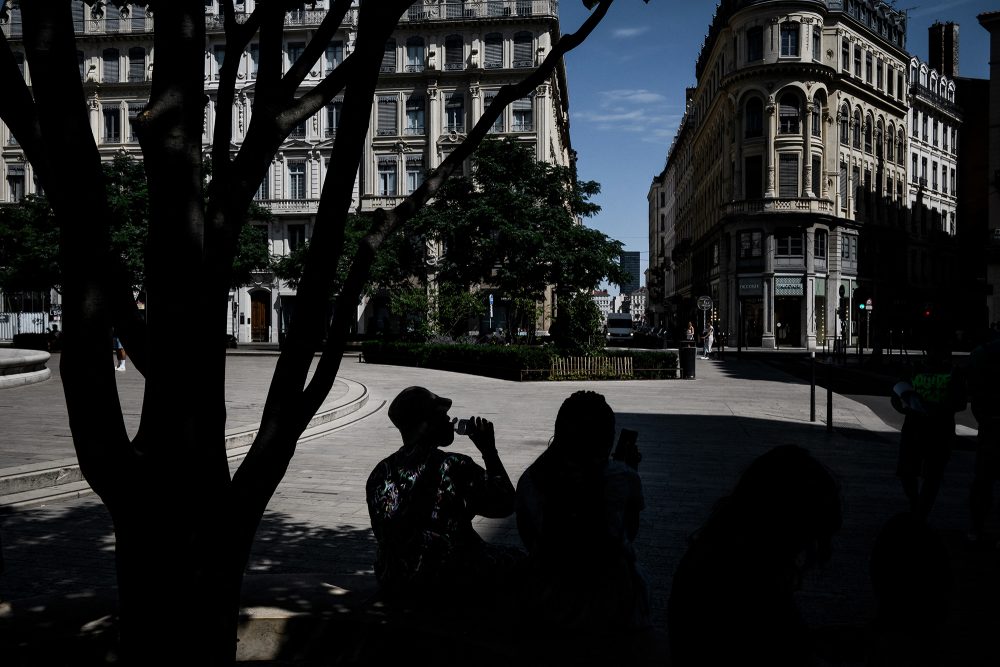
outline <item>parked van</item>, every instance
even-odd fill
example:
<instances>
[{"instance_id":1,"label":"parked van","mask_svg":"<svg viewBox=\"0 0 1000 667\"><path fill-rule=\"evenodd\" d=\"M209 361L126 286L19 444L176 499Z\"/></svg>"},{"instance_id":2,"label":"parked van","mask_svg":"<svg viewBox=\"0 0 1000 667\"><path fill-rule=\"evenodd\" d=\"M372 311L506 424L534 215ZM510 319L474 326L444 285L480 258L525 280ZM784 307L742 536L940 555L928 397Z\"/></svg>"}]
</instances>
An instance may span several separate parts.
<instances>
[{"instance_id":1,"label":"parked van","mask_svg":"<svg viewBox=\"0 0 1000 667\"><path fill-rule=\"evenodd\" d=\"M627 313L611 313L607 315L606 326L606 336L609 343L629 341L633 335L632 316Z\"/></svg>"}]
</instances>

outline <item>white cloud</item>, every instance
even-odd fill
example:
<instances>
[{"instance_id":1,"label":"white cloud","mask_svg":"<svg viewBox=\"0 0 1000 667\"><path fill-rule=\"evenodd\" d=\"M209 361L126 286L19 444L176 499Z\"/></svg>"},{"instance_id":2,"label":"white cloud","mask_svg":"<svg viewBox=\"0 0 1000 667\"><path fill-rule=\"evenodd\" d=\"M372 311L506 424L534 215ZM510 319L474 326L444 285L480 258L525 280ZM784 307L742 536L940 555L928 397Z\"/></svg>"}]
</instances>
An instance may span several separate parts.
<instances>
[{"instance_id":1,"label":"white cloud","mask_svg":"<svg viewBox=\"0 0 1000 667\"><path fill-rule=\"evenodd\" d=\"M635 37L647 31L649 27L637 27L633 28L621 28L613 30L612 37L620 39Z\"/></svg>"},{"instance_id":2,"label":"white cloud","mask_svg":"<svg viewBox=\"0 0 1000 667\"><path fill-rule=\"evenodd\" d=\"M613 132L633 136L640 136L641 140L661 144L668 143L673 138L681 116L664 95L647 89L613 89L600 92L587 100L595 103L587 108L574 110L571 115L577 129L582 127L602 132Z\"/></svg>"}]
</instances>

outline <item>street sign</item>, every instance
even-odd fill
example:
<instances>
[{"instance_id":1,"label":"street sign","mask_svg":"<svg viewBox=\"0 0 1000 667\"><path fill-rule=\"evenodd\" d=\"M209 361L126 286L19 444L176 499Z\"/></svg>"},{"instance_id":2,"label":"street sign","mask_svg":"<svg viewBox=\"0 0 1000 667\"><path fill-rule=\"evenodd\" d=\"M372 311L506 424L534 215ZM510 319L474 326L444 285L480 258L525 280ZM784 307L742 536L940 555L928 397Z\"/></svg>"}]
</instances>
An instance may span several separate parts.
<instances>
[{"instance_id":1,"label":"street sign","mask_svg":"<svg viewBox=\"0 0 1000 667\"><path fill-rule=\"evenodd\" d=\"M712 301L711 297L707 296L700 296L697 301L697 306L700 310L707 311L712 309Z\"/></svg>"},{"instance_id":2,"label":"street sign","mask_svg":"<svg viewBox=\"0 0 1000 667\"><path fill-rule=\"evenodd\" d=\"M873 302L871 298L868 298L866 302L866 309L868 310L872 310L873 308Z\"/></svg>"}]
</instances>

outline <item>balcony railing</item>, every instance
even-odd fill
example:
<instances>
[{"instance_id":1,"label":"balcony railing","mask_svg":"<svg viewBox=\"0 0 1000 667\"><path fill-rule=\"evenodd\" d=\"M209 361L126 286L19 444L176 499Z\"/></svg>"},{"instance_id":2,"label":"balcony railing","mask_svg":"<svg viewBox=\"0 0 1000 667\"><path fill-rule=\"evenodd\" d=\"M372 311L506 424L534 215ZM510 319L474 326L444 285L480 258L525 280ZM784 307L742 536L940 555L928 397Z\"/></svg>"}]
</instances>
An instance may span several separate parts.
<instances>
[{"instance_id":1,"label":"balcony railing","mask_svg":"<svg viewBox=\"0 0 1000 667\"><path fill-rule=\"evenodd\" d=\"M801 198L791 199L772 199L735 201L723 205L723 214L728 216L780 212L801 213L805 212L814 213L827 213L832 214L834 210L833 202L823 199Z\"/></svg>"},{"instance_id":2,"label":"balcony railing","mask_svg":"<svg viewBox=\"0 0 1000 667\"><path fill-rule=\"evenodd\" d=\"M400 19L401 23L429 21L465 21L472 19L531 16L558 19L558 0L472 0L464 2L428 3L422 6L414 5ZM98 18L88 17L76 25L76 34L137 34L153 32L154 22L152 15L139 18ZM327 10L297 10L286 13L285 26L312 27L319 26L327 14ZM224 19L221 14L205 14L206 29L211 32L222 32ZM0 28L7 38L18 38L22 37L20 24L3 23ZM356 26L358 18L358 9L352 8L346 13L342 22L342 26ZM237 11L234 15L237 23L243 24L249 19L250 13Z\"/></svg>"},{"instance_id":3,"label":"balcony railing","mask_svg":"<svg viewBox=\"0 0 1000 667\"><path fill-rule=\"evenodd\" d=\"M554 18L558 18L558 0L471 0L463 2L453 1L440 4L429 2L423 5L415 4L401 17L401 22L436 21L440 20L455 21L462 21L473 19L536 16Z\"/></svg>"},{"instance_id":4,"label":"balcony railing","mask_svg":"<svg viewBox=\"0 0 1000 667\"><path fill-rule=\"evenodd\" d=\"M280 214L287 214L314 213L318 211L319 203L319 199L271 199L260 202L264 205L273 213Z\"/></svg>"}]
</instances>

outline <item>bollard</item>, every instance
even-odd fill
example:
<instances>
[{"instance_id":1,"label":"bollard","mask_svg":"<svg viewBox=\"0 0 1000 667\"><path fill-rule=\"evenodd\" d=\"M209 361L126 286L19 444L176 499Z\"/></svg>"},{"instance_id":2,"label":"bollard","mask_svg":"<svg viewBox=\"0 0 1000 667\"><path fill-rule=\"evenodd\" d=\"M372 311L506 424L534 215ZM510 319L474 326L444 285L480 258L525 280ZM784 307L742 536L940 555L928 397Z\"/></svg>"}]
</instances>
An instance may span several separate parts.
<instances>
[{"instance_id":1,"label":"bollard","mask_svg":"<svg viewBox=\"0 0 1000 667\"><path fill-rule=\"evenodd\" d=\"M810 422L816 422L816 407L815 403L816 399L816 367L815 350L810 353L811 359L811 376L810 399Z\"/></svg>"},{"instance_id":2,"label":"bollard","mask_svg":"<svg viewBox=\"0 0 1000 667\"><path fill-rule=\"evenodd\" d=\"M833 432L833 407L832 392L833 370L833 364L828 365L827 380L827 432Z\"/></svg>"}]
</instances>

